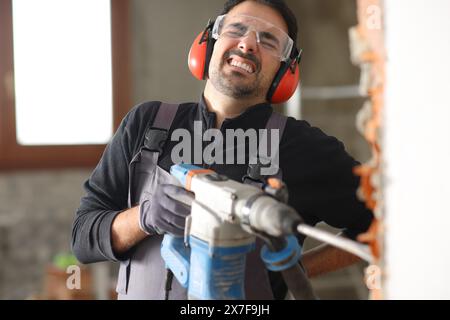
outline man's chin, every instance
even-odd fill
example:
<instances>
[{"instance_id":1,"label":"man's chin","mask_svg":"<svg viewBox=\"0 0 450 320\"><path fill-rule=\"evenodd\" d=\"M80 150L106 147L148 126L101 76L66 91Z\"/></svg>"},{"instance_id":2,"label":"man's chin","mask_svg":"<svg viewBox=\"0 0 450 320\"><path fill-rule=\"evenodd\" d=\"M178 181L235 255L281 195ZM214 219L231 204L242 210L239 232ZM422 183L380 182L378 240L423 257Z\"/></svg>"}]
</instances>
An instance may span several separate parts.
<instances>
[{"instance_id":1,"label":"man's chin","mask_svg":"<svg viewBox=\"0 0 450 320\"><path fill-rule=\"evenodd\" d=\"M257 90L255 80L239 72L233 70L226 72L222 71L216 79L216 83L215 87L224 94L231 97L236 98L244 98L255 97Z\"/></svg>"},{"instance_id":2,"label":"man's chin","mask_svg":"<svg viewBox=\"0 0 450 320\"><path fill-rule=\"evenodd\" d=\"M242 72L231 70L233 71L225 72L227 73L223 72L221 74L221 78L226 81L231 85L229 86L251 86L255 84L256 79L250 74L240 73Z\"/></svg>"},{"instance_id":3,"label":"man's chin","mask_svg":"<svg viewBox=\"0 0 450 320\"><path fill-rule=\"evenodd\" d=\"M236 86L226 88L226 90L224 90L228 96L238 99L249 98L253 98L257 95L256 92L255 88L253 88L242 86L238 86L234 85Z\"/></svg>"}]
</instances>

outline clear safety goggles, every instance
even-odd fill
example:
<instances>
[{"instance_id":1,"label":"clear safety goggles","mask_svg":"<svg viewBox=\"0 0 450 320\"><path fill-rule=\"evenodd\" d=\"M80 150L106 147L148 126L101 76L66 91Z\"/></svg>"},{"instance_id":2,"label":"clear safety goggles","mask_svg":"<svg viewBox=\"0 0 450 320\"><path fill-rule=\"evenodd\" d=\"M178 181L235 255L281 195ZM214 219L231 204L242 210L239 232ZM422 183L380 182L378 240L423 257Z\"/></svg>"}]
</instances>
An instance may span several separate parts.
<instances>
[{"instance_id":1,"label":"clear safety goggles","mask_svg":"<svg viewBox=\"0 0 450 320\"><path fill-rule=\"evenodd\" d=\"M231 15L226 14L217 17L214 24L212 32L212 37L216 40L220 38L235 39L240 39L248 36L251 31L255 32L257 42L261 50L263 50L282 61L288 60L292 51L294 42L285 31L266 21L256 17L245 15Z\"/></svg>"}]
</instances>

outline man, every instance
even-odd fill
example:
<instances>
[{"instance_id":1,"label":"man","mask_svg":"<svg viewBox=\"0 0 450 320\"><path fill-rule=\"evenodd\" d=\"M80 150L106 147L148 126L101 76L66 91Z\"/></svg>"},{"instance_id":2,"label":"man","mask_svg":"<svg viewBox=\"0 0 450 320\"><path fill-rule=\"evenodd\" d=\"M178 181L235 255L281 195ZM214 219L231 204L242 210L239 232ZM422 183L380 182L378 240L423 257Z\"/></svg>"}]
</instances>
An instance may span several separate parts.
<instances>
[{"instance_id":1,"label":"man","mask_svg":"<svg viewBox=\"0 0 450 320\"><path fill-rule=\"evenodd\" d=\"M182 235L186 216L190 213L189 207L173 199L190 193L173 185L168 170L173 163L171 153L177 142L167 138L163 147L154 142L164 131L154 129L149 131L148 126L153 122L153 127L166 122L159 118L160 102L148 102L136 107L126 116L105 152L100 162L85 185L86 193L77 212L73 228L73 250L80 262L87 263L108 260L121 262L117 291L122 299L162 299L164 295L164 266L159 253L162 235L166 233ZM295 58L295 43L297 28L295 17L283 1L270 0L237 0L226 2L222 16L218 17L208 36L214 37L212 54L206 64L206 86L199 103L186 103L179 106L168 130L168 138L178 127L194 132L194 122L199 120L204 129L218 128L222 132L231 129L264 129L274 113L269 101L273 101L274 79L286 59ZM304 122L290 118L286 121L279 147L279 165L289 192L289 204L295 208L306 222L312 225L322 221L339 228L344 228L346 236L353 237L367 230L372 220L372 213L355 197L359 181L351 172L356 163L346 152L342 143ZM249 260L246 277L246 297L250 299L282 299L286 294L286 286L278 273L267 273L255 253ZM325 245L303 254L302 263L308 275L313 276L354 263L357 258L332 247ZM202 164L237 181L248 175L248 164ZM170 298L186 299L186 291L175 282Z\"/></svg>"}]
</instances>

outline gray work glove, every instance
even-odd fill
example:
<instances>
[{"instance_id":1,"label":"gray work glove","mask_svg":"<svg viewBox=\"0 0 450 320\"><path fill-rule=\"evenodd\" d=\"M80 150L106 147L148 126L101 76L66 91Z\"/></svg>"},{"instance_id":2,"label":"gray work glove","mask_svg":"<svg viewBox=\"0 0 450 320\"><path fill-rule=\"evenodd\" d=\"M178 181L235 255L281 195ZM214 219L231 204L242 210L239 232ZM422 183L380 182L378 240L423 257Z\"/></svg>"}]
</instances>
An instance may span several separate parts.
<instances>
[{"instance_id":1,"label":"gray work glove","mask_svg":"<svg viewBox=\"0 0 450 320\"><path fill-rule=\"evenodd\" d=\"M153 234L163 234L168 233L177 236L184 236L185 222L186 218L190 213L191 209L190 205L186 204L192 202L193 197L193 193L188 191L181 187L168 184L164 184L159 186L150 199L147 199L142 202L139 209L140 215L140 226L143 231L150 235Z\"/></svg>"}]
</instances>

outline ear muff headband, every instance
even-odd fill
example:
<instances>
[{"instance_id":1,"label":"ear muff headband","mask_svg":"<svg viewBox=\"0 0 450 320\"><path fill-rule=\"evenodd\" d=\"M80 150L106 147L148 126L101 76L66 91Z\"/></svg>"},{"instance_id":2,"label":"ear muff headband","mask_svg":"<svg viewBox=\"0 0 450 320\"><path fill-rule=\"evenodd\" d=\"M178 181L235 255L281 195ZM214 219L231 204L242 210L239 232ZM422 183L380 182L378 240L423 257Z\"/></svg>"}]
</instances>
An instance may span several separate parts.
<instances>
[{"instance_id":1,"label":"ear muff headband","mask_svg":"<svg viewBox=\"0 0 450 320\"><path fill-rule=\"evenodd\" d=\"M290 99L296 90L300 79L300 74L299 65L302 53L302 51L299 52L295 49L289 60L281 63L279 70L275 76L267 95L267 100L271 103L283 103ZM212 54L215 42L211 35L212 29L214 25L214 21L209 20L207 26L204 31L197 36L191 47L188 58L188 65L193 76L199 80L204 80L208 76L209 64Z\"/></svg>"}]
</instances>

